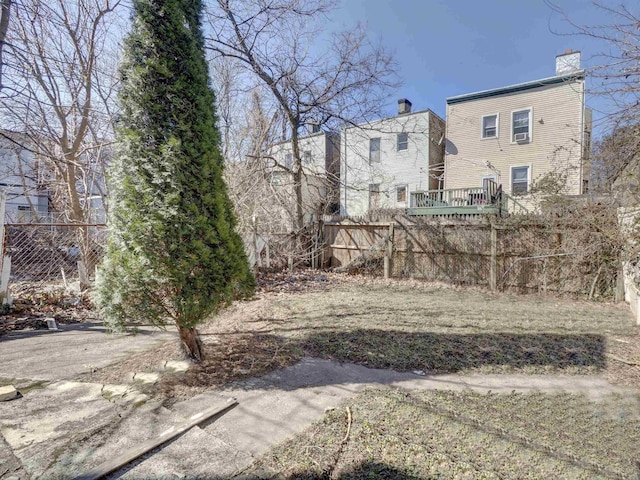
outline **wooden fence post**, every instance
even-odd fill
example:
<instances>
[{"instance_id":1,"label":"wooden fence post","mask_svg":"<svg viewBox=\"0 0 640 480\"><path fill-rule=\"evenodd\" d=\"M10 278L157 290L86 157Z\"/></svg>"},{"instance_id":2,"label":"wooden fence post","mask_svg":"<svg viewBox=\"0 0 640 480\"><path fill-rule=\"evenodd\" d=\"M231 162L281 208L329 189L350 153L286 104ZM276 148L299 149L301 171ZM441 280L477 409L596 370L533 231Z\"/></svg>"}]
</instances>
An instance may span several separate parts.
<instances>
[{"instance_id":1,"label":"wooden fence post","mask_svg":"<svg viewBox=\"0 0 640 480\"><path fill-rule=\"evenodd\" d=\"M268 236L265 245L266 264L266 268L269 269L271 265L270 264L270 249L269 238Z\"/></svg>"},{"instance_id":2,"label":"wooden fence post","mask_svg":"<svg viewBox=\"0 0 640 480\"><path fill-rule=\"evenodd\" d=\"M614 301L617 303L625 301L625 285L624 270L621 261L616 276L616 285L614 295Z\"/></svg>"},{"instance_id":3,"label":"wooden fence post","mask_svg":"<svg viewBox=\"0 0 640 480\"><path fill-rule=\"evenodd\" d=\"M11 256L4 256L2 259L2 267L0 273L0 304L5 305L12 305L13 301L9 291L9 285L11 266Z\"/></svg>"},{"instance_id":4,"label":"wooden fence post","mask_svg":"<svg viewBox=\"0 0 640 480\"><path fill-rule=\"evenodd\" d=\"M90 283L87 269L85 261L77 261L77 267L78 271L80 291L84 291L90 287Z\"/></svg>"},{"instance_id":5,"label":"wooden fence post","mask_svg":"<svg viewBox=\"0 0 640 480\"><path fill-rule=\"evenodd\" d=\"M262 267L262 263L261 254L259 247L258 240L258 234L257 219L255 215L252 218L252 231L253 239L254 261L254 270Z\"/></svg>"},{"instance_id":6,"label":"wooden fence post","mask_svg":"<svg viewBox=\"0 0 640 480\"><path fill-rule=\"evenodd\" d=\"M497 230L494 219L491 221L490 248L490 261L489 282L489 286L491 291L497 291Z\"/></svg>"},{"instance_id":7,"label":"wooden fence post","mask_svg":"<svg viewBox=\"0 0 640 480\"><path fill-rule=\"evenodd\" d=\"M296 240L294 235L292 232L290 240L290 248L287 257L288 268L289 274L293 274L294 270L294 263L293 252L296 251Z\"/></svg>"},{"instance_id":8,"label":"wooden fence post","mask_svg":"<svg viewBox=\"0 0 640 480\"><path fill-rule=\"evenodd\" d=\"M391 278L392 274L392 263L393 247L394 227L394 223L390 223L389 228L385 251L384 260L384 278L387 279Z\"/></svg>"}]
</instances>

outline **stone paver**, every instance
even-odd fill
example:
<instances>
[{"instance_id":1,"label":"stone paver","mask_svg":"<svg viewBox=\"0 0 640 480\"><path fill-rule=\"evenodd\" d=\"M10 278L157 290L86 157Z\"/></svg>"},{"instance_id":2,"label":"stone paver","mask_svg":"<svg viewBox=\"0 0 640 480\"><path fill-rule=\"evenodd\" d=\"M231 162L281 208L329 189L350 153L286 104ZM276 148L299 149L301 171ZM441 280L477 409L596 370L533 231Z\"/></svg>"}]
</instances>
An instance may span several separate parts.
<instances>
[{"instance_id":1,"label":"stone paver","mask_svg":"<svg viewBox=\"0 0 640 480\"><path fill-rule=\"evenodd\" d=\"M146 384L155 384L160 378L160 374L155 372L136 372L129 375L129 381L133 383Z\"/></svg>"},{"instance_id":2,"label":"stone paver","mask_svg":"<svg viewBox=\"0 0 640 480\"><path fill-rule=\"evenodd\" d=\"M8 385L6 386L0 387L0 402L13 400L14 399L18 396L18 392L14 386L12 385Z\"/></svg>"},{"instance_id":3,"label":"stone paver","mask_svg":"<svg viewBox=\"0 0 640 480\"><path fill-rule=\"evenodd\" d=\"M163 365L162 369L167 371L179 373L181 372L185 372L190 368L191 363L187 361L168 361Z\"/></svg>"}]
</instances>

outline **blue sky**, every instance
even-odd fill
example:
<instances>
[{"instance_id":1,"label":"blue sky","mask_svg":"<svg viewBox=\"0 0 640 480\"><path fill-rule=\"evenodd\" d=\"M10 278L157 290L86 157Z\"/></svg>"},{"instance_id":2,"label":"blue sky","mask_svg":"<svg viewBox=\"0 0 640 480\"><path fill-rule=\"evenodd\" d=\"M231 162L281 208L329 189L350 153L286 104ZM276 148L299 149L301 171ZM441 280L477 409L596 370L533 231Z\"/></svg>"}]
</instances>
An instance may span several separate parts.
<instances>
[{"instance_id":1,"label":"blue sky","mask_svg":"<svg viewBox=\"0 0 640 480\"><path fill-rule=\"evenodd\" d=\"M405 97L411 100L414 109L430 108L441 116L445 116L445 99L451 96L553 76L555 72L555 56L570 48L582 51L582 66L589 66L596 61L593 57L605 47L590 38L571 35L561 35L553 32L571 32L571 27L542 0L342 0L332 18L336 28L347 27L359 22L366 25L372 39L382 41L394 54L399 65L403 86L397 93L398 98ZM565 11L574 22L589 25L606 23L609 19L588 0L550 0ZM598 109L605 109L598 98L590 98L587 102ZM394 99L390 99L389 114L396 108Z\"/></svg>"}]
</instances>

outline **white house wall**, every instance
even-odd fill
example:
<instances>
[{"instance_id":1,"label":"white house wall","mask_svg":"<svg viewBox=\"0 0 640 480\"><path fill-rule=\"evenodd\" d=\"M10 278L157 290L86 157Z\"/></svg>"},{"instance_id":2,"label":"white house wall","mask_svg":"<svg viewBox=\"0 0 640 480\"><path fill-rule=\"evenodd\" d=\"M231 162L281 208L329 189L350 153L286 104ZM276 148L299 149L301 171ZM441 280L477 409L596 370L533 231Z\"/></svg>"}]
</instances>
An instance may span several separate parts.
<instances>
[{"instance_id":1,"label":"white house wall","mask_svg":"<svg viewBox=\"0 0 640 480\"><path fill-rule=\"evenodd\" d=\"M299 138L299 148L303 161L303 171L308 174L324 175L326 164L326 134L323 132ZM288 141L273 146L269 152L269 156L273 157L278 164L282 165L286 165L286 158L287 154L292 154L292 143ZM310 152L311 156L311 162L305 162L304 152Z\"/></svg>"},{"instance_id":2,"label":"white house wall","mask_svg":"<svg viewBox=\"0 0 640 480\"><path fill-rule=\"evenodd\" d=\"M342 133L341 148L341 214L352 216L364 215L369 208L369 185L380 184L380 208L405 208L409 206L410 193L419 190L429 190L429 169L430 145L437 144L440 138L430 138L430 120L431 112L427 110L380 120L372 123L344 129ZM369 160L369 146L371 138L380 138L380 162L371 164ZM408 149L397 151L397 133L408 133ZM408 188L405 202L397 202L396 188L405 184Z\"/></svg>"},{"instance_id":3,"label":"white house wall","mask_svg":"<svg viewBox=\"0 0 640 480\"><path fill-rule=\"evenodd\" d=\"M327 169L332 168L332 160L337 154L331 141L330 135L325 132L321 132L299 138L299 148L302 159L303 174L302 183L302 195L304 219L305 224L319 214L318 207L333 201L330 193L333 187L333 180L327 174ZM287 155L291 155L291 162L293 153L291 141L287 141L272 146L267 155L272 158L267 160L267 164L272 172L279 172L272 176L273 186L278 189L278 194L282 196L283 208L290 209L289 217L293 218L295 209L294 183L292 175L283 170L279 165L292 166L287 164ZM306 160L305 151L310 153L310 161Z\"/></svg>"},{"instance_id":4,"label":"white house wall","mask_svg":"<svg viewBox=\"0 0 640 480\"><path fill-rule=\"evenodd\" d=\"M33 154L25 150L21 150L17 148L6 147L0 149L0 188L7 192L7 197L5 209L5 222L28 222L32 220L32 211L36 210L42 218L48 213L48 193L38 191L36 181L39 175L34 160Z\"/></svg>"}]
</instances>

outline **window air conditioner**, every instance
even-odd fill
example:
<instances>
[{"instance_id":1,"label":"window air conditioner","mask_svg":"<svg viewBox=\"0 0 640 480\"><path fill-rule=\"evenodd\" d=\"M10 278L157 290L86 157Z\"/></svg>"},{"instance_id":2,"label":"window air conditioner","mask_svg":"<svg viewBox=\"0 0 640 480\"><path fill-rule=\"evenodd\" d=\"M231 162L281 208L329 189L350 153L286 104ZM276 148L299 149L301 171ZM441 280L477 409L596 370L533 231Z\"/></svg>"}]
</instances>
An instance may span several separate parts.
<instances>
[{"instance_id":1,"label":"window air conditioner","mask_svg":"<svg viewBox=\"0 0 640 480\"><path fill-rule=\"evenodd\" d=\"M514 136L515 141L518 142L527 141L528 139L528 133L516 133Z\"/></svg>"}]
</instances>

